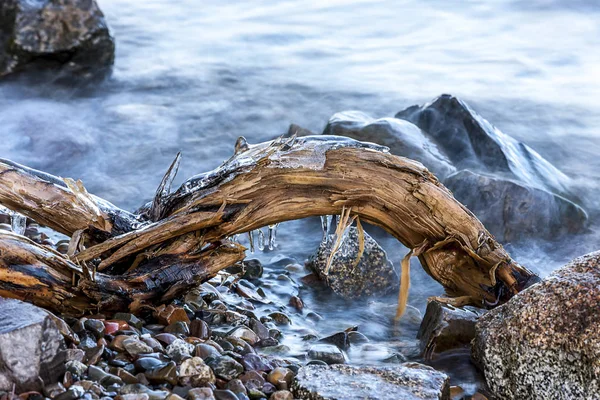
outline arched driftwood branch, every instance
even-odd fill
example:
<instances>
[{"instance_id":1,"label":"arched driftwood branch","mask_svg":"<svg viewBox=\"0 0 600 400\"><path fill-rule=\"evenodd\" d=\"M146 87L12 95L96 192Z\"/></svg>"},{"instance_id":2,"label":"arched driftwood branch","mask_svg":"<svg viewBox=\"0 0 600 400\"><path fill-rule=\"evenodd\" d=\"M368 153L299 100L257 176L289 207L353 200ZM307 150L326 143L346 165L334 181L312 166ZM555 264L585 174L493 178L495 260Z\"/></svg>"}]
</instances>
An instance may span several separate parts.
<instances>
[{"instance_id":1,"label":"arched driftwood branch","mask_svg":"<svg viewBox=\"0 0 600 400\"><path fill-rule=\"evenodd\" d=\"M368 222L382 227L413 251L409 254L418 256L424 269L444 286L450 296L466 296L474 304L495 303L521 290L534 275L516 263L470 211L457 201L421 163L389 154L386 148L341 137L318 136L277 140L252 146L239 139L233 157L216 170L190 178L175 193L157 195L148 214L156 221L112 238L74 254L71 259L79 263L96 263L100 271L117 265L131 264L136 255L193 232L201 238L202 244L216 242L230 236L280 222L312 216L338 214L344 209Z\"/></svg>"}]
</instances>

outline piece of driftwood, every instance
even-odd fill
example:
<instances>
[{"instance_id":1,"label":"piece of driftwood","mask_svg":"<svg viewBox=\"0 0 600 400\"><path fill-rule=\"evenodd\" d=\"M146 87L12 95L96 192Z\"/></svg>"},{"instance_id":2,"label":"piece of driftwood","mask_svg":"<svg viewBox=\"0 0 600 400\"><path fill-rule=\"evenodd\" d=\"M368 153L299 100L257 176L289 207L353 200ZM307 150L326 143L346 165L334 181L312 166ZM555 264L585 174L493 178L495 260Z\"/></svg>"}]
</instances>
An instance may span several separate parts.
<instances>
[{"instance_id":1,"label":"piece of driftwood","mask_svg":"<svg viewBox=\"0 0 600 400\"><path fill-rule=\"evenodd\" d=\"M236 144L234 155L216 170L191 178L172 194L168 190L179 162L179 155L161 182L153 202L134 215L106 208L106 202L87 194L81 185L51 186L52 180L22 170L9 163L0 174L0 183L14 187L19 180L18 195L10 195L0 186L0 202L64 233L91 232L93 240L74 245L67 261L71 266L85 265L98 271L106 271L101 280L123 282L122 274L134 274L142 268L147 272L155 258L165 257L172 250L178 258L234 235L289 220L322 215L344 214L382 227L411 250L402 263L403 273L399 311L401 315L408 293L408 271L410 256L418 256L424 269L445 288L448 296L477 305L493 305L506 300L537 277L515 262L472 213L456 200L448 190L420 163L390 154L384 147L335 136L309 136L249 145L241 137ZM62 221L64 212L54 214L51 210L36 210L35 201L45 204L52 200L63 210L73 210L80 213L67 224ZM147 293L142 289L117 302L120 307L137 299L150 300L161 293ZM97 204L97 208L80 206L83 198ZM96 304L98 295L82 292ZM202 251L205 265L213 257ZM53 198L44 193L45 188L56 194ZM19 179L23 173L31 177L28 181ZM111 290L108 281L100 290ZM10 268L12 264L4 262L0 268ZM5 239L0 239L0 250L4 247ZM194 246L189 245L190 236L194 238Z\"/></svg>"}]
</instances>

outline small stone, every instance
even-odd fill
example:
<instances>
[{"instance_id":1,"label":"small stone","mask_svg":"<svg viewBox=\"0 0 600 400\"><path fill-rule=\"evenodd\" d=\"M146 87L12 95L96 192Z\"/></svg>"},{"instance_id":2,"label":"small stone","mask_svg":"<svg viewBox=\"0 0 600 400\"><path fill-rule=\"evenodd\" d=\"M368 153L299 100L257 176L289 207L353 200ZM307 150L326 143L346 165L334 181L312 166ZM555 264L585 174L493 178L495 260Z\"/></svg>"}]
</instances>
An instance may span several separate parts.
<instances>
[{"instance_id":1,"label":"small stone","mask_svg":"<svg viewBox=\"0 0 600 400\"><path fill-rule=\"evenodd\" d=\"M126 384L132 384L139 383L139 380L133 375L129 372L122 368L118 368L117 371L116 375Z\"/></svg>"},{"instance_id":2,"label":"small stone","mask_svg":"<svg viewBox=\"0 0 600 400\"><path fill-rule=\"evenodd\" d=\"M234 379L230 381L226 384L226 389L231 390L233 393L238 394L240 393L247 394L247 390L244 385L242 381L239 379Z\"/></svg>"},{"instance_id":3,"label":"small stone","mask_svg":"<svg viewBox=\"0 0 600 400\"><path fill-rule=\"evenodd\" d=\"M240 375L244 370L243 366L232 358L228 356L223 356L218 358L213 362L209 364L212 368L216 376L227 381L234 379Z\"/></svg>"},{"instance_id":4,"label":"small stone","mask_svg":"<svg viewBox=\"0 0 600 400\"><path fill-rule=\"evenodd\" d=\"M149 398L148 394L144 393L140 393L138 394L124 394L120 395L115 398L117 400L149 400Z\"/></svg>"},{"instance_id":5,"label":"small stone","mask_svg":"<svg viewBox=\"0 0 600 400\"><path fill-rule=\"evenodd\" d=\"M183 385L189 385L196 387L204 386L210 384L214 384L216 380L215 376L211 368L207 365L204 362L200 357L193 357L182 362L182 363L179 369L179 382Z\"/></svg>"},{"instance_id":6,"label":"small stone","mask_svg":"<svg viewBox=\"0 0 600 400\"><path fill-rule=\"evenodd\" d=\"M333 344L342 350L347 350L350 346L350 345L347 332L340 332L324 338L320 340L320 342Z\"/></svg>"},{"instance_id":7,"label":"small stone","mask_svg":"<svg viewBox=\"0 0 600 400\"><path fill-rule=\"evenodd\" d=\"M154 338L155 339L167 346L174 342L174 341L178 339L175 335L168 333L162 333L155 335Z\"/></svg>"},{"instance_id":8,"label":"small stone","mask_svg":"<svg viewBox=\"0 0 600 400\"><path fill-rule=\"evenodd\" d=\"M99 320L95 319L87 319L84 324L85 328L93 333L96 337L97 338L101 338L104 336L105 326L103 322Z\"/></svg>"},{"instance_id":9,"label":"small stone","mask_svg":"<svg viewBox=\"0 0 600 400\"><path fill-rule=\"evenodd\" d=\"M191 323L185 311L182 307L176 307L172 305L164 306L166 305L162 305L156 308L156 317L160 323L167 325L172 324L176 322L184 322L187 324Z\"/></svg>"},{"instance_id":10,"label":"small stone","mask_svg":"<svg viewBox=\"0 0 600 400\"><path fill-rule=\"evenodd\" d=\"M214 390L213 393L216 399L217 400L239 400L239 398L232 391L228 390Z\"/></svg>"},{"instance_id":11,"label":"small stone","mask_svg":"<svg viewBox=\"0 0 600 400\"><path fill-rule=\"evenodd\" d=\"M119 324L115 322L106 321L104 322L105 328L105 334L112 334L117 331L119 330Z\"/></svg>"},{"instance_id":12,"label":"small stone","mask_svg":"<svg viewBox=\"0 0 600 400\"><path fill-rule=\"evenodd\" d=\"M52 399L65 392L66 390L62 384L57 382L52 384L46 385L43 389L43 393L48 397L52 398Z\"/></svg>"},{"instance_id":13,"label":"small stone","mask_svg":"<svg viewBox=\"0 0 600 400\"><path fill-rule=\"evenodd\" d=\"M266 381L262 374L257 371L248 371L243 374L239 376L239 380L243 382L247 389L252 387L257 388L262 388Z\"/></svg>"},{"instance_id":14,"label":"small stone","mask_svg":"<svg viewBox=\"0 0 600 400\"><path fill-rule=\"evenodd\" d=\"M86 371L88 367L88 366L79 361L75 360L70 360L72 361L69 361L65 364L66 370L79 377L83 376L83 375Z\"/></svg>"},{"instance_id":15,"label":"small stone","mask_svg":"<svg viewBox=\"0 0 600 400\"><path fill-rule=\"evenodd\" d=\"M86 353L83 350L79 349L68 349L65 351L65 355L66 361L70 361L73 360L82 362Z\"/></svg>"},{"instance_id":16,"label":"small stone","mask_svg":"<svg viewBox=\"0 0 600 400\"><path fill-rule=\"evenodd\" d=\"M165 400L184 400L184 398L174 393L170 393Z\"/></svg>"},{"instance_id":17,"label":"small stone","mask_svg":"<svg viewBox=\"0 0 600 400\"><path fill-rule=\"evenodd\" d=\"M141 357L136 360L134 365L135 365L136 370L139 372L144 372L147 370L153 369L157 367L161 366L165 364L165 362L153 357Z\"/></svg>"},{"instance_id":18,"label":"small stone","mask_svg":"<svg viewBox=\"0 0 600 400\"><path fill-rule=\"evenodd\" d=\"M269 400L294 400L294 398L292 393L286 390L281 390L274 392L269 398Z\"/></svg>"},{"instance_id":19,"label":"small stone","mask_svg":"<svg viewBox=\"0 0 600 400\"><path fill-rule=\"evenodd\" d=\"M205 340L210 337L210 329L207 323L200 319L196 319L191 321L190 328L190 332L191 336L197 337L197 338Z\"/></svg>"},{"instance_id":20,"label":"small stone","mask_svg":"<svg viewBox=\"0 0 600 400\"><path fill-rule=\"evenodd\" d=\"M260 339L257 334L248 328L244 326L240 326L236 328L229 332L229 336L242 339L246 341L252 345L256 344Z\"/></svg>"},{"instance_id":21,"label":"small stone","mask_svg":"<svg viewBox=\"0 0 600 400\"><path fill-rule=\"evenodd\" d=\"M169 395L169 391L157 390L153 390L141 384L131 384L123 386L120 390L121 395L128 394L144 394L148 395L149 400L163 400Z\"/></svg>"},{"instance_id":22,"label":"small stone","mask_svg":"<svg viewBox=\"0 0 600 400\"><path fill-rule=\"evenodd\" d=\"M169 383L176 386L178 380L177 377L177 368L175 362L170 362L163 366L159 366L149 370L145 371L144 376L152 383Z\"/></svg>"},{"instance_id":23,"label":"small stone","mask_svg":"<svg viewBox=\"0 0 600 400\"><path fill-rule=\"evenodd\" d=\"M99 383L105 387L109 386L113 384L122 385L123 381L117 375L110 374L95 366L88 366L88 375L89 379Z\"/></svg>"},{"instance_id":24,"label":"small stone","mask_svg":"<svg viewBox=\"0 0 600 400\"><path fill-rule=\"evenodd\" d=\"M326 344L317 344L312 346L309 350L308 354L310 358L323 361L329 364L341 364L345 363L345 358L343 354L337 346Z\"/></svg>"},{"instance_id":25,"label":"small stone","mask_svg":"<svg viewBox=\"0 0 600 400\"><path fill-rule=\"evenodd\" d=\"M180 362L187 358L190 358L195 349L195 346L184 341L185 340L177 339L167 347L166 350L166 354L172 359L177 362Z\"/></svg>"},{"instance_id":26,"label":"small stone","mask_svg":"<svg viewBox=\"0 0 600 400\"><path fill-rule=\"evenodd\" d=\"M249 321L249 325L253 332L262 340L266 339L270 337L268 328L261 322L256 319L250 319Z\"/></svg>"},{"instance_id":27,"label":"small stone","mask_svg":"<svg viewBox=\"0 0 600 400\"><path fill-rule=\"evenodd\" d=\"M145 343L141 341L136 337L132 337L123 341L123 346L127 352L132 356L137 356L141 354L145 354L152 353L153 349Z\"/></svg>"},{"instance_id":28,"label":"small stone","mask_svg":"<svg viewBox=\"0 0 600 400\"><path fill-rule=\"evenodd\" d=\"M273 365L267 360L264 357L257 354L245 354L242 359L241 362L245 370L268 371L273 370Z\"/></svg>"},{"instance_id":29,"label":"small stone","mask_svg":"<svg viewBox=\"0 0 600 400\"><path fill-rule=\"evenodd\" d=\"M290 298L289 305L295 308L296 310L301 311L303 310L304 306L304 304L300 297L296 296L293 296Z\"/></svg>"},{"instance_id":30,"label":"small stone","mask_svg":"<svg viewBox=\"0 0 600 400\"><path fill-rule=\"evenodd\" d=\"M290 386L294 375L292 371L286 368L278 367L270 372L267 376L267 381L269 382L281 390L287 390Z\"/></svg>"},{"instance_id":31,"label":"small stone","mask_svg":"<svg viewBox=\"0 0 600 400\"><path fill-rule=\"evenodd\" d=\"M118 335L113 338L113 340L109 343L108 347L112 350L119 351L117 352L122 352L126 351L123 342L131 338L131 336L127 335Z\"/></svg>"},{"instance_id":32,"label":"small stone","mask_svg":"<svg viewBox=\"0 0 600 400\"><path fill-rule=\"evenodd\" d=\"M177 321L167 326L164 330L166 333L185 335L189 335L190 332L187 323L186 323L182 321Z\"/></svg>"},{"instance_id":33,"label":"small stone","mask_svg":"<svg viewBox=\"0 0 600 400\"><path fill-rule=\"evenodd\" d=\"M212 389L205 387L203 388L196 388L192 389L188 392L188 396L187 399L190 400L216 400L213 394L213 393Z\"/></svg>"},{"instance_id":34,"label":"small stone","mask_svg":"<svg viewBox=\"0 0 600 400\"><path fill-rule=\"evenodd\" d=\"M73 385L66 391L54 397L54 400L75 400L83 396L84 392L85 392L83 388L82 387L77 385Z\"/></svg>"},{"instance_id":35,"label":"small stone","mask_svg":"<svg viewBox=\"0 0 600 400\"><path fill-rule=\"evenodd\" d=\"M257 279L261 277L263 273L263 269L262 265L260 261L256 259L249 259L243 261L243 267L244 271L243 276L244 279Z\"/></svg>"},{"instance_id":36,"label":"small stone","mask_svg":"<svg viewBox=\"0 0 600 400\"><path fill-rule=\"evenodd\" d=\"M138 329L141 329L143 325L143 321L142 321L138 318L132 314L128 313L117 313L114 315L114 319L117 320L125 321L128 325L133 326Z\"/></svg>"},{"instance_id":37,"label":"small stone","mask_svg":"<svg viewBox=\"0 0 600 400\"><path fill-rule=\"evenodd\" d=\"M194 354L199 357L200 357L204 360L210 357L216 358L221 356L221 353L213 346L206 344L200 344L196 345Z\"/></svg>"},{"instance_id":38,"label":"small stone","mask_svg":"<svg viewBox=\"0 0 600 400\"><path fill-rule=\"evenodd\" d=\"M287 325L291 324L291 319L286 314L279 312L274 312L268 315L276 324L281 325Z\"/></svg>"}]
</instances>

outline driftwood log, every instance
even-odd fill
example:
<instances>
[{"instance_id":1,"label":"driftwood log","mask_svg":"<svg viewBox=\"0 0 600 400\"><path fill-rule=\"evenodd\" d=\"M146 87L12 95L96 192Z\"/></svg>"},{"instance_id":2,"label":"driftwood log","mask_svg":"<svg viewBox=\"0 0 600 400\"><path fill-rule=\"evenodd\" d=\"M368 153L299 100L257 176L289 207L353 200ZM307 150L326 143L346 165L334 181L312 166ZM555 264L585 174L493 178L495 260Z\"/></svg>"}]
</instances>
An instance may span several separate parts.
<instances>
[{"instance_id":1,"label":"driftwood log","mask_svg":"<svg viewBox=\"0 0 600 400\"><path fill-rule=\"evenodd\" d=\"M234 155L217 169L191 178L171 194L170 185L179 165L179 154L163 179L152 202L133 215L89 193L79 181L59 178L0 159L0 204L72 237L66 257L16 234L0 234L0 295L23 299L57 311L78 314L102 308L112 310L134 308L146 302L165 301L243 258L243 247L228 240L234 235L290 220L314 216L345 214L383 228L411 250L402 263L403 275L399 311L401 315L408 292L408 269L410 256L417 256L426 272L443 285L448 295L458 301L484 306L503 302L535 280L535 275L515 262L472 213L456 200L448 190L420 163L390 154L385 147L332 136L281 139L251 146L241 137L236 144Z\"/></svg>"}]
</instances>

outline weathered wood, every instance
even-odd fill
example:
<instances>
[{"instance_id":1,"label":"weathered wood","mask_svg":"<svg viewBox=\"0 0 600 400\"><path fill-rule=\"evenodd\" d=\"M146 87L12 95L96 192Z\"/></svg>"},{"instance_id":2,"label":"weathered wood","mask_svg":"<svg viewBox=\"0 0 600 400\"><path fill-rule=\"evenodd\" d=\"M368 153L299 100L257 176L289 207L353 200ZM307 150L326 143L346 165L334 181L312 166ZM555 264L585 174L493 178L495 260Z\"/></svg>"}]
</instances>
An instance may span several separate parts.
<instances>
[{"instance_id":1,"label":"weathered wood","mask_svg":"<svg viewBox=\"0 0 600 400\"><path fill-rule=\"evenodd\" d=\"M70 179L64 179L39 171L24 166L5 159L0 159L0 204L12 210L23 214L46 226L69 236L79 230L89 229L97 235L106 237L121 234L132 230L138 227L139 223L138 219L133 215L96 196L88 194L81 182Z\"/></svg>"},{"instance_id":2,"label":"weathered wood","mask_svg":"<svg viewBox=\"0 0 600 400\"><path fill-rule=\"evenodd\" d=\"M459 203L443 185L418 162L392 155L383 147L340 137L316 136L310 137L283 139L251 146L241 139L236 143L234 156L216 170L190 178L174 193L168 194L166 190L178 162L178 158L167 173L157 192L154 203L146 217L157 221L113 237L72 255L70 260L83 265L93 265L112 274L122 274L123 264L130 275L149 271L148 265L154 262L165 267L171 256L181 261L185 251L190 251L190 237L196 248L220 241L230 236L285 221L313 216L339 214L344 210L351 216L382 227L410 249L412 255L418 256L424 269L444 286L449 295L480 306L502 302L523 288L535 275L515 262L469 210ZM108 280L115 279L115 285L135 293L134 297L149 299L157 293L144 295L143 291L127 286L122 279L99 274L105 292L112 287ZM90 212L85 212L67 225L84 229L86 225L109 232L105 222L90 224ZM62 209L83 209L73 205L82 199L73 191L67 191L60 203ZM15 208L25 208L33 215L32 207L19 206L20 198L48 201L48 196L43 194L21 195L12 201ZM40 190L39 177L34 174L32 182L22 184L20 192L27 192L30 183L34 192ZM58 219L49 212L41 216L58 226ZM405 303L408 287L406 278L400 303ZM208 254L203 250L204 264L208 263ZM50 191L65 190L55 184ZM0 202L10 196L0 193ZM89 298L94 290L87 288Z\"/></svg>"},{"instance_id":3,"label":"weathered wood","mask_svg":"<svg viewBox=\"0 0 600 400\"><path fill-rule=\"evenodd\" d=\"M168 301L188 289L212 277L220 270L236 263L244 258L244 248L238 244L230 242L217 243L200 251L196 247L199 241L191 240L192 247L184 245L191 237L183 237L178 241L156 251L156 255L141 262L139 267L134 271L120 275L109 275L89 270L73 263L62 255L45 246L40 245L20 235L0 230L0 296L21 299L51 310L73 315L78 315L99 310L116 311L138 306L145 302Z\"/></svg>"}]
</instances>

